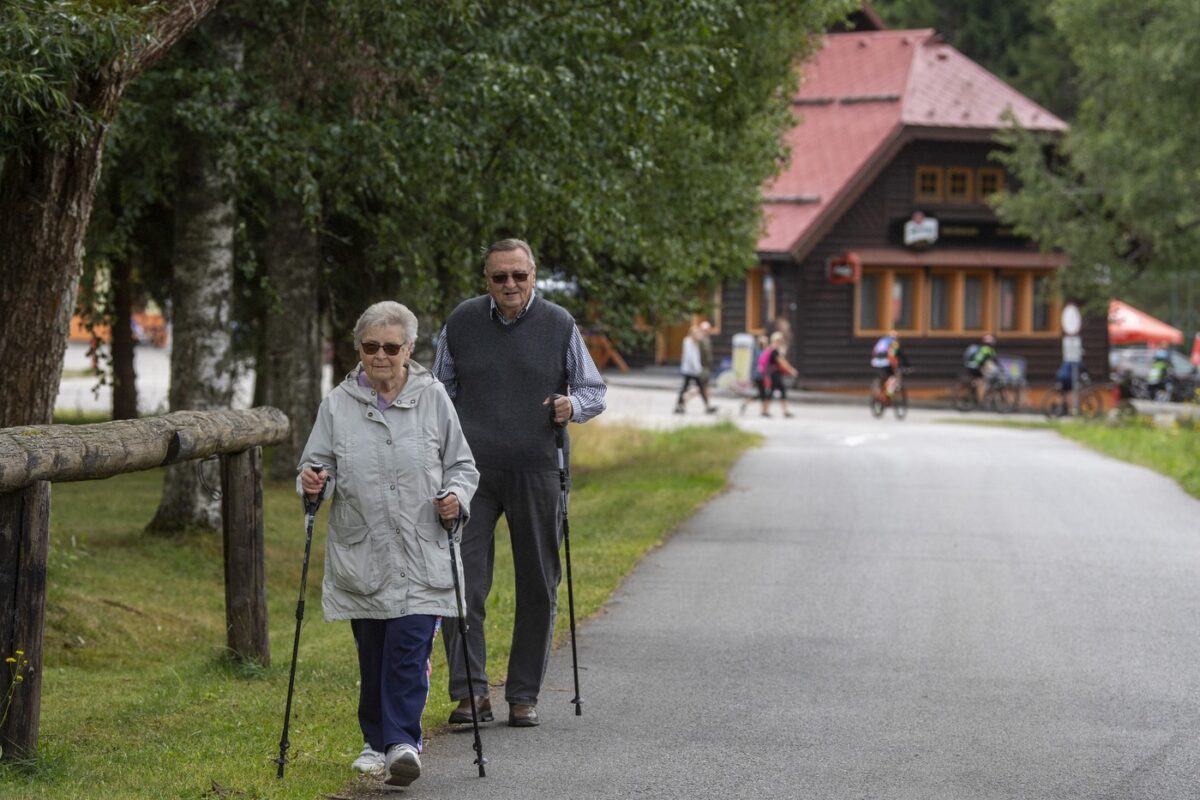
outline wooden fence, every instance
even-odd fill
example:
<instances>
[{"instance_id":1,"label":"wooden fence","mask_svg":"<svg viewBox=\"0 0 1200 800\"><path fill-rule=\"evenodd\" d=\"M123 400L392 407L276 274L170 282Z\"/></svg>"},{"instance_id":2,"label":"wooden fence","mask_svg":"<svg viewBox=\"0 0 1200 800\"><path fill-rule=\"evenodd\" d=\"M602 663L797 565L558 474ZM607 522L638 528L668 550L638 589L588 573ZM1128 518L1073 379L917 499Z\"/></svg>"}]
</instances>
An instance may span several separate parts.
<instances>
[{"instance_id":1,"label":"wooden fence","mask_svg":"<svg viewBox=\"0 0 1200 800\"><path fill-rule=\"evenodd\" d=\"M79 426L55 425L0 429L0 659L22 649L30 664L0 732L6 761L35 756L39 727L51 482L94 480L216 455L221 456L221 471L227 634L228 648L240 658L266 665L269 661L263 546L261 446L284 442L290 422L279 409L264 407L250 410L184 411L151 418Z\"/></svg>"}]
</instances>

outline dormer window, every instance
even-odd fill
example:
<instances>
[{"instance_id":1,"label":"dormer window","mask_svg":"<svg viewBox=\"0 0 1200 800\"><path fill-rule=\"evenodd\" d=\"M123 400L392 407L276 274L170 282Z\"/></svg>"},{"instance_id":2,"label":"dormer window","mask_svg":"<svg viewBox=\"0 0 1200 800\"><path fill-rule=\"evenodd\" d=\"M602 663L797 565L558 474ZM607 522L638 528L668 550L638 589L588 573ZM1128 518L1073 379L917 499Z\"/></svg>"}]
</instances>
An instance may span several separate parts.
<instances>
[{"instance_id":1,"label":"dormer window","mask_svg":"<svg viewBox=\"0 0 1200 800\"><path fill-rule=\"evenodd\" d=\"M933 203L942 202L944 197L943 184L943 171L941 167L925 166L919 166L916 173L915 198L916 202Z\"/></svg>"},{"instance_id":2,"label":"dormer window","mask_svg":"<svg viewBox=\"0 0 1200 800\"><path fill-rule=\"evenodd\" d=\"M1004 190L1004 170L997 168L983 168L978 170L977 201L985 204L991 195Z\"/></svg>"},{"instance_id":3,"label":"dormer window","mask_svg":"<svg viewBox=\"0 0 1200 800\"><path fill-rule=\"evenodd\" d=\"M974 201L973 190L973 172L970 168L960 167L951 167L946 170L946 201L951 202L961 203Z\"/></svg>"}]
</instances>

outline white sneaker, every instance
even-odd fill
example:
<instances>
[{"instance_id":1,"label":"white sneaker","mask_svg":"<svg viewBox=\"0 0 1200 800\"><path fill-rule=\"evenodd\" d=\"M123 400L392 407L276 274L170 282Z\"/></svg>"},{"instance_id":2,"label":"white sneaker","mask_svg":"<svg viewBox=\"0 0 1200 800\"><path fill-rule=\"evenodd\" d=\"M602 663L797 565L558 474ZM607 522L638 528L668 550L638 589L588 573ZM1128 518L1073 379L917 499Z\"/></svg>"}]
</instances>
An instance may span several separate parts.
<instances>
[{"instance_id":1,"label":"white sneaker","mask_svg":"<svg viewBox=\"0 0 1200 800\"><path fill-rule=\"evenodd\" d=\"M386 784L394 786L407 787L420 776L421 770L420 760L417 751L411 744L397 744L390 748L386 756Z\"/></svg>"},{"instance_id":2,"label":"white sneaker","mask_svg":"<svg viewBox=\"0 0 1200 800\"><path fill-rule=\"evenodd\" d=\"M355 771L376 777L383 777L385 770L385 758L384 754L374 750L369 743L364 743L363 749L351 766Z\"/></svg>"}]
</instances>

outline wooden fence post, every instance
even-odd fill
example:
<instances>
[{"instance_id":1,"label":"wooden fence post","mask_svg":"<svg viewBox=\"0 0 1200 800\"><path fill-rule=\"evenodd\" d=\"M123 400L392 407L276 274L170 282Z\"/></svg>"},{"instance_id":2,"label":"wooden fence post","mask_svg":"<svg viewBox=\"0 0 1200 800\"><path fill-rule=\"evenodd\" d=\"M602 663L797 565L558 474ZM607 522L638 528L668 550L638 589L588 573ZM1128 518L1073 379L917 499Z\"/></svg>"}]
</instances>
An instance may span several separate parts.
<instances>
[{"instance_id":1,"label":"wooden fence post","mask_svg":"<svg viewBox=\"0 0 1200 800\"><path fill-rule=\"evenodd\" d=\"M22 673L23 679L14 691L8 715L0 729L0 740L4 760L35 758L40 720L40 700L43 659L43 627L45 614L50 482L38 481L20 490L0 495L0 670L0 692L7 692L12 672L3 660L22 650L29 665Z\"/></svg>"},{"instance_id":2,"label":"wooden fence post","mask_svg":"<svg viewBox=\"0 0 1200 800\"><path fill-rule=\"evenodd\" d=\"M265 582L261 447L252 447L246 451L221 456L222 499L226 608L229 649L240 659L266 666L270 663Z\"/></svg>"}]
</instances>

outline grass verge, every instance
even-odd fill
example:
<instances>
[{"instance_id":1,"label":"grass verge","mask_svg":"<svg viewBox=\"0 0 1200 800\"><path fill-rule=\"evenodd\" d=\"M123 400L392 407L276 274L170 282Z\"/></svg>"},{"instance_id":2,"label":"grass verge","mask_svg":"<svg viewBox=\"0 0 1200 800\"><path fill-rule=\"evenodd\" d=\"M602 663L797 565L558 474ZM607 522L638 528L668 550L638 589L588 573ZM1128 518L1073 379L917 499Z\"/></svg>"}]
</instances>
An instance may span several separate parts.
<instances>
[{"instance_id":1,"label":"grass verge","mask_svg":"<svg viewBox=\"0 0 1200 800\"><path fill-rule=\"evenodd\" d=\"M1114 425L1079 423L1066 423L1058 426L1059 433L1069 438L1107 455L1150 468L1177 481L1184 490L1200 500L1200 427L1193 424L1174 424L1156 427L1150 419Z\"/></svg>"},{"instance_id":2,"label":"grass verge","mask_svg":"<svg viewBox=\"0 0 1200 800\"><path fill-rule=\"evenodd\" d=\"M1178 482L1182 488L1192 496L1200 499L1200 426L1182 421L1157 427L1150 418L1136 418L1122 422L1068 420L1052 422L1044 421L943 418L937 421L952 424L972 424L1024 429L1054 429L1064 436L1103 454L1152 469Z\"/></svg>"},{"instance_id":3,"label":"grass verge","mask_svg":"<svg viewBox=\"0 0 1200 800\"><path fill-rule=\"evenodd\" d=\"M291 762L283 782L275 776L303 549L303 514L290 484L267 484L264 494L267 581L273 663L268 667L241 666L226 657L221 536L194 534L169 541L141 533L156 509L162 476L155 471L53 487L40 754L36 763L0 766L0 796L10 800L53 798L314 798L340 789L352 777L348 767L362 745L356 722L357 668L349 624L322 621L319 600L326 507L320 513L314 545L290 736ZM573 428L574 482L571 510L571 540L578 618L594 613L642 555L723 487L729 467L756 438L729 425L659 432L594 424ZM494 682L503 678L513 613L511 558L504 530L497 532L497 569L488 609L489 671ZM435 734L452 706L446 695L444 650L435 646L432 690L424 724ZM558 634L564 636L568 617L562 613Z\"/></svg>"}]
</instances>

